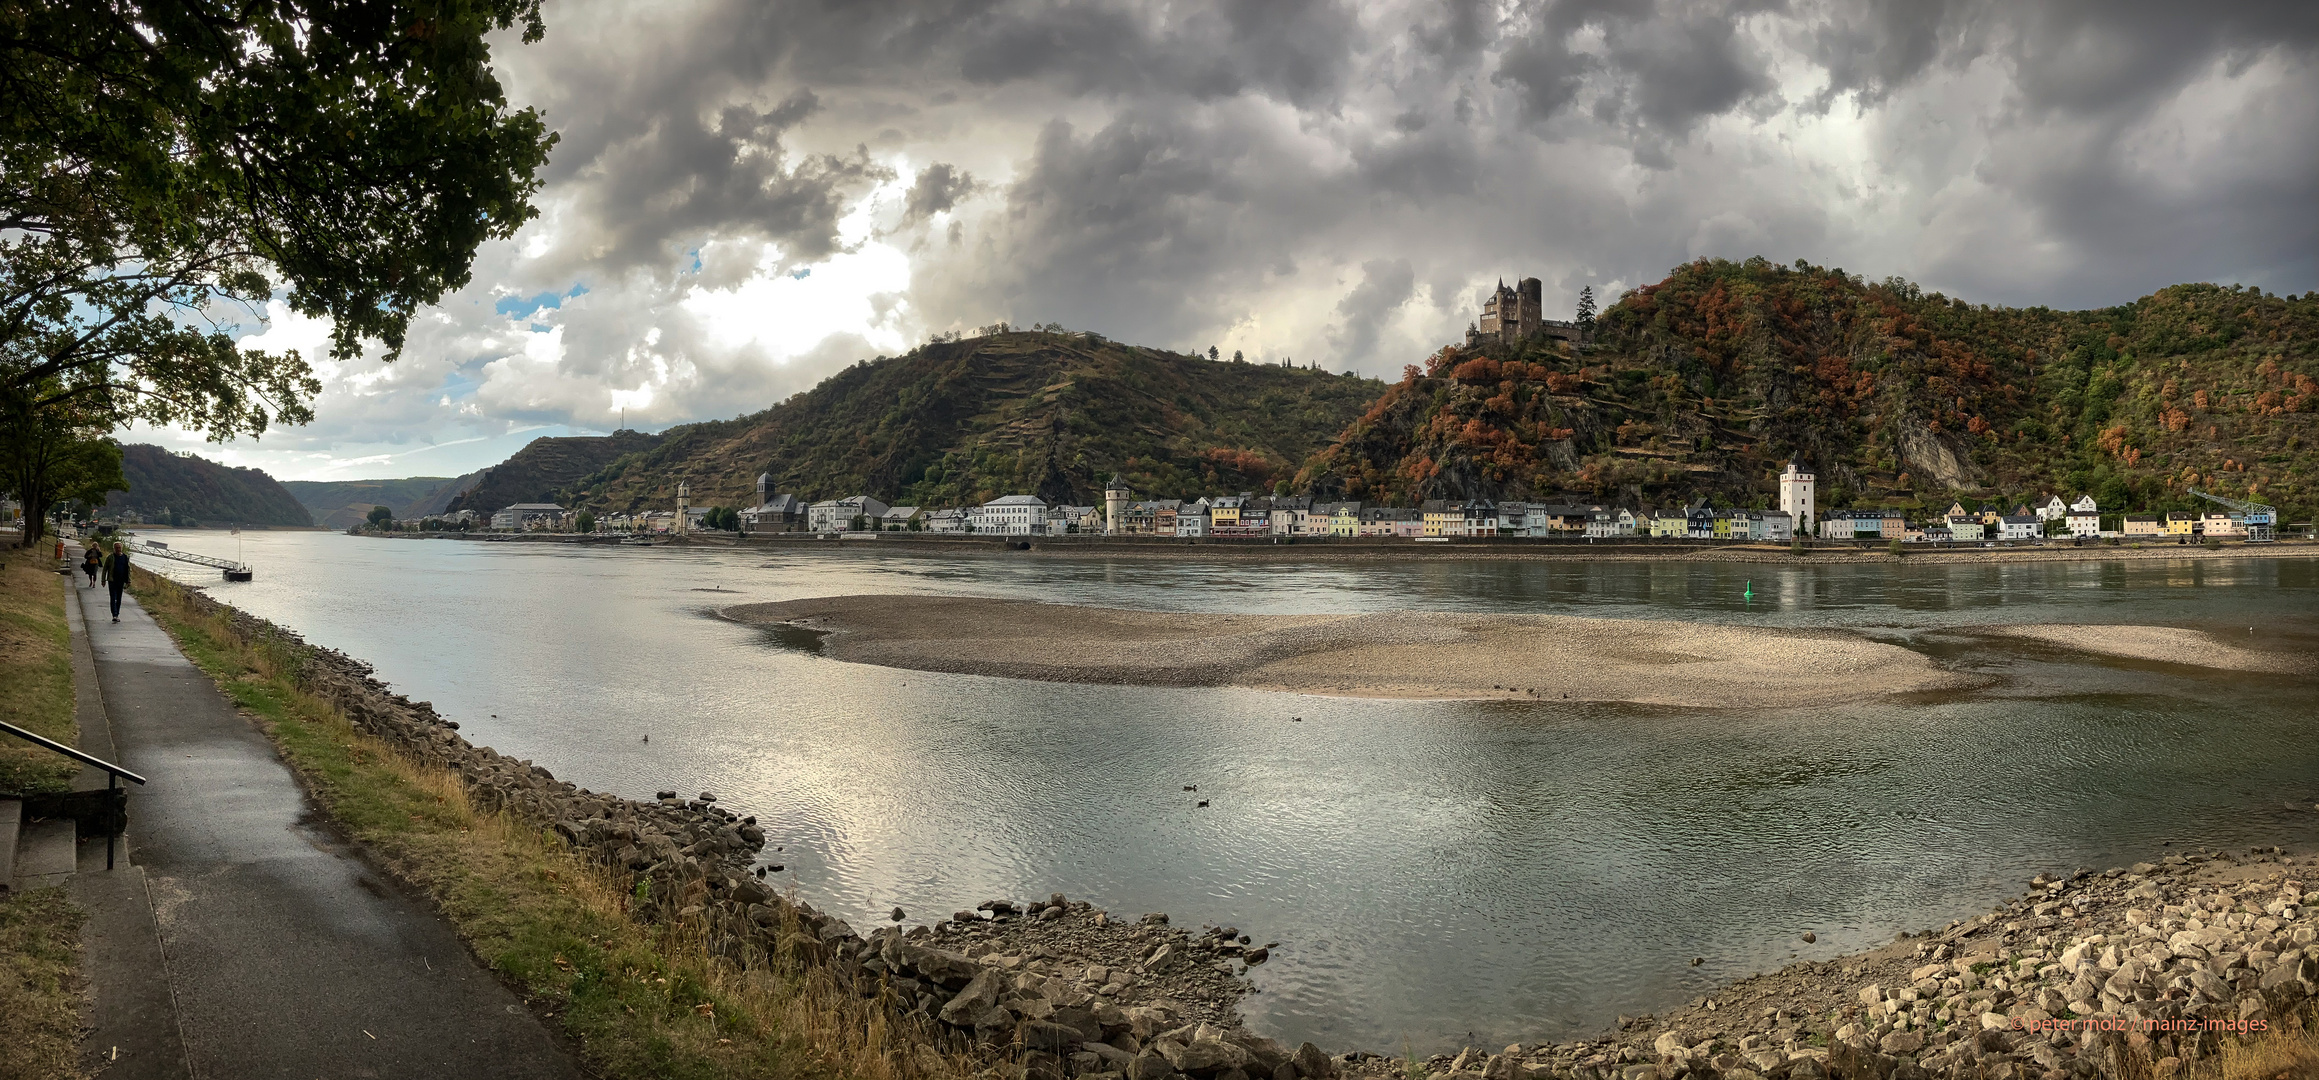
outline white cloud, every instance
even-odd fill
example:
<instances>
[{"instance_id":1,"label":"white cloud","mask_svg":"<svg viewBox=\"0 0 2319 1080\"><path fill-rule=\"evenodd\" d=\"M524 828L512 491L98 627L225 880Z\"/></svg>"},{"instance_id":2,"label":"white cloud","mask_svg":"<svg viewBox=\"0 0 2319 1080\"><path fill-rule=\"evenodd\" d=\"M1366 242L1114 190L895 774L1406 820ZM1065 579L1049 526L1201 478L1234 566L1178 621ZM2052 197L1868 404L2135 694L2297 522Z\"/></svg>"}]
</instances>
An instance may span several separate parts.
<instances>
[{"instance_id":1,"label":"white cloud","mask_svg":"<svg viewBox=\"0 0 2319 1080\"><path fill-rule=\"evenodd\" d=\"M1606 301L1693 255L1800 257L1993 302L2108 305L2174 281L2231 276L2290 293L2319 286L2319 73L2307 25L2262 4L2109 9L1967 0L1894 5L1705 3L1701 5L1309 3L1143 5L1124 0L803 6L698 0L649 7L575 0L555 6L542 44L496 46L509 89L563 132L531 225L478 253L472 284L417 320L402 359L328 365L314 425L222 451L288 477L491 462L525 431L653 427L762 409L866 355L902 352L934 330L1053 320L1164 348L1208 346L1388 375L1463 331L1481 291L1501 276L1544 278L1550 308L1565 309L1588 284ZM318 353L324 329L276 307L252 344ZM1343 307L1361 289L1396 305L1369 318Z\"/></svg>"}]
</instances>

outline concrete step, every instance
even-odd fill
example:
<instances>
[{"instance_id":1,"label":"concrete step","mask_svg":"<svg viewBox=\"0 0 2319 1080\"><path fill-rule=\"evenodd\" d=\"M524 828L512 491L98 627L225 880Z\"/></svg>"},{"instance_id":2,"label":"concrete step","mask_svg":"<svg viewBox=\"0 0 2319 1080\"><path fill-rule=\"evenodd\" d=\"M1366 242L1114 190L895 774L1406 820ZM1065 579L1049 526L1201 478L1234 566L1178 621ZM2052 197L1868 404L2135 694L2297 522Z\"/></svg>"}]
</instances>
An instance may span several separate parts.
<instances>
[{"instance_id":1,"label":"concrete step","mask_svg":"<svg viewBox=\"0 0 2319 1080\"><path fill-rule=\"evenodd\" d=\"M14 873L22 815L22 802L14 799L0 799L0 892L7 892L13 887Z\"/></svg>"},{"instance_id":2,"label":"concrete step","mask_svg":"<svg viewBox=\"0 0 2319 1080\"><path fill-rule=\"evenodd\" d=\"M76 822L65 818L48 818L25 823L21 828L15 859L13 888L27 890L67 884L77 868Z\"/></svg>"}]
</instances>

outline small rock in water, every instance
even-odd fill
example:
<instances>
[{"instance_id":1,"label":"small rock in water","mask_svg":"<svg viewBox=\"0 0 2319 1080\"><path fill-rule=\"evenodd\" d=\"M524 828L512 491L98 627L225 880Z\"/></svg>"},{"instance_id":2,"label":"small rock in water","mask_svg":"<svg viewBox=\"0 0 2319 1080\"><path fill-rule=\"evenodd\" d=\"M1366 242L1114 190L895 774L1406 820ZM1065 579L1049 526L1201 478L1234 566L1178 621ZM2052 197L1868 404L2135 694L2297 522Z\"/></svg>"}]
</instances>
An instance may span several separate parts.
<instances>
[{"instance_id":1,"label":"small rock in water","mask_svg":"<svg viewBox=\"0 0 2319 1080\"><path fill-rule=\"evenodd\" d=\"M1808 931L1801 935L1801 940L1807 943L1816 943L1816 932Z\"/></svg>"},{"instance_id":2,"label":"small rock in water","mask_svg":"<svg viewBox=\"0 0 2319 1080\"><path fill-rule=\"evenodd\" d=\"M890 914L891 921L900 922L906 918L906 914L903 908L898 906L893 908Z\"/></svg>"},{"instance_id":3,"label":"small rock in water","mask_svg":"<svg viewBox=\"0 0 2319 1080\"><path fill-rule=\"evenodd\" d=\"M1196 803L1196 808L1206 808L1210 805L1208 800L1201 800Z\"/></svg>"},{"instance_id":4,"label":"small rock in water","mask_svg":"<svg viewBox=\"0 0 2319 1080\"><path fill-rule=\"evenodd\" d=\"M1187 792L1197 792L1197 785L1186 785L1182 789Z\"/></svg>"},{"instance_id":5,"label":"small rock in water","mask_svg":"<svg viewBox=\"0 0 2319 1080\"><path fill-rule=\"evenodd\" d=\"M1694 957L1690 963L1691 966L1699 966L1703 964L1703 957Z\"/></svg>"},{"instance_id":6,"label":"small rock in water","mask_svg":"<svg viewBox=\"0 0 2319 1080\"><path fill-rule=\"evenodd\" d=\"M699 801L706 803L712 803L716 801L717 797L713 792L707 791L702 791L699 795Z\"/></svg>"},{"instance_id":7,"label":"small rock in water","mask_svg":"<svg viewBox=\"0 0 2319 1080\"><path fill-rule=\"evenodd\" d=\"M768 868L771 872L782 872L785 868L783 864L770 864Z\"/></svg>"}]
</instances>

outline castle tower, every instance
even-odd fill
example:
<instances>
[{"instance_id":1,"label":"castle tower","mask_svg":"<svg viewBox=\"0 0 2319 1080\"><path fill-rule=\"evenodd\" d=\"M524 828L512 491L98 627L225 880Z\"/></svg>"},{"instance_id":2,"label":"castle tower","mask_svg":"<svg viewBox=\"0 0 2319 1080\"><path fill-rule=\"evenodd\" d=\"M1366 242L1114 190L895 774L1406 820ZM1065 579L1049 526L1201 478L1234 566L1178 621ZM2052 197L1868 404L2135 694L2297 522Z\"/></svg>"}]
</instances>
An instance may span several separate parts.
<instances>
[{"instance_id":1,"label":"castle tower","mask_svg":"<svg viewBox=\"0 0 2319 1080\"><path fill-rule=\"evenodd\" d=\"M1526 338L1540 329L1543 321L1542 294L1542 282L1537 277L1522 278L1518 283L1518 309L1511 336L1517 338Z\"/></svg>"},{"instance_id":2,"label":"castle tower","mask_svg":"<svg viewBox=\"0 0 2319 1080\"><path fill-rule=\"evenodd\" d=\"M672 525L672 532L681 534L689 530L689 484L681 481L677 495L675 520Z\"/></svg>"},{"instance_id":3,"label":"castle tower","mask_svg":"<svg viewBox=\"0 0 2319 1080\"><path fill-rule=\"evenodd\" d=\"M1105 536L1115 536L1120 534L1124 526L1124 515L1130 491L1123 481L1115 474L1104 491L1106 512L1105 527Z\"/></svg>"},{"instance_id":4,"label":"castle tower","mask_svg":"<svg viewBox=\"0 0 2319 1080\"><path fill-rule=\"evenodd\" d=\"M1790 514L1794 525L1794 535L1800 537L1814 533L1816 524L1815 478L1813 473L1803 471L1798 459L1792 459L1779 479L1780 509Z\"/></svg>"}]
</instances>

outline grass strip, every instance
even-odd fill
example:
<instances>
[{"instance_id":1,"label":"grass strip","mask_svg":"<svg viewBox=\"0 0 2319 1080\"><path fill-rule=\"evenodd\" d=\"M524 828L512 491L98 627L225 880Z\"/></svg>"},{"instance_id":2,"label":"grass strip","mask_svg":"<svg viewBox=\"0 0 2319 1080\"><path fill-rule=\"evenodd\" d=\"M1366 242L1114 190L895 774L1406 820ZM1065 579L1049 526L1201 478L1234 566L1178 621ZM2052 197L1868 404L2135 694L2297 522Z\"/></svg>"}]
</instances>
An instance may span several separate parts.
<instances>
[{"instance_id":1,"label":"grass strip","mask_svg":"<svg viewBox=\"0 0 2319 1080\"><path fill-rule=\"evenodd\" d=\"M0 548L0 719L71 746L77 741L65 589L71 584L56 573L53 548L45 545L36 549ZM79 766L70 759L12 736L0 735L0 793L23 794L63 791L69 786Z\"/></svg>"},{"instance_id":2,"label":"grass strip","mask_svg":"<svg viewBox=\"0 0 2319 1080\"><path fill-rule=\"evenodd\" d=\"M53 887L25 892L0 893L0 1080L73 1080L85 1076L77 1061L80 1036L79 935L86 915L67 900L64 889Z\"/></svg>"},{"instance_id":3,"label":"grass strip","mask_svg":"<svg viewBox=\"0 0 2319 1080\"><path fill-rule=\"evenodd\" d=\"M220 610L199 610L175 582L139 572L137 595L180 647L273 741L280 755L339 826L398 876L427 893L483 962L577 1043L590 1070L619 1080L826 1077L901 1080L965 1075L976 1071L972 1061L940 1052L922 1031L890 1025L884 1010L839 986L823 971L781 956L732 958L698 921L648 922L630 913L633 881L577 857L559 837L535 824L476 809L457 773L403 755L389 744L357 731L335 707L297 685L308 649L282 640L243 641Z\"/></svg>"}]
</instances>

